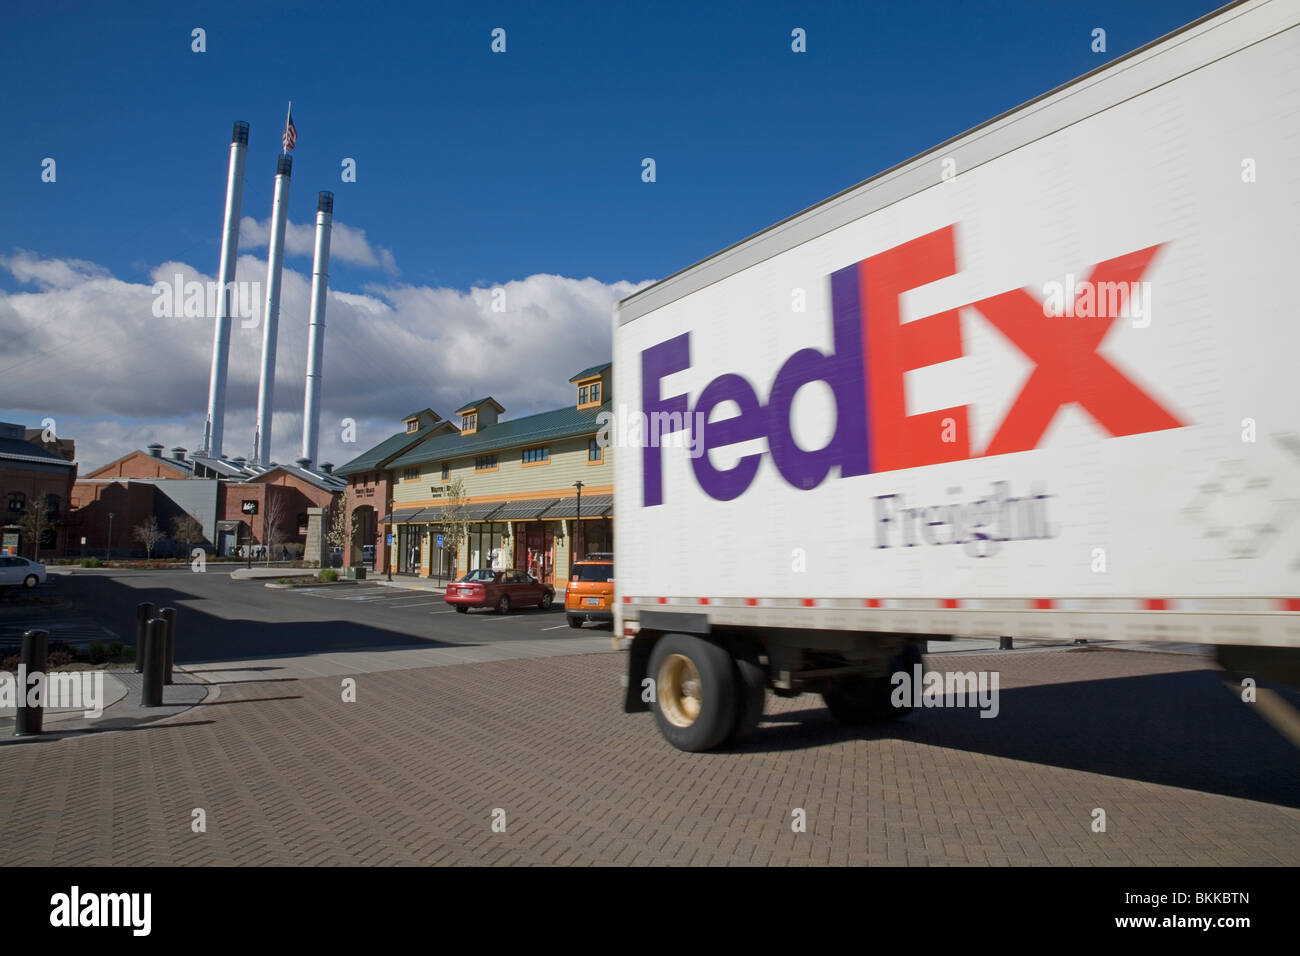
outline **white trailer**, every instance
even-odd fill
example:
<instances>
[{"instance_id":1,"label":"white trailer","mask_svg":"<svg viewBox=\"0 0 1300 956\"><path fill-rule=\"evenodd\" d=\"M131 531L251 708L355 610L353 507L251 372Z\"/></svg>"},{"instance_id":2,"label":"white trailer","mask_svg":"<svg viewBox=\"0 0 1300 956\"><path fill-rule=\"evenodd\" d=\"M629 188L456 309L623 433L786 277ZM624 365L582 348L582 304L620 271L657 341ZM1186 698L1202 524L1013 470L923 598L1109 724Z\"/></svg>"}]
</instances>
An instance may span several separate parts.
<instances>
[{"instance_id":1,"label":"white trailer","mask_svg":"<svg viewBox=\"0 0 1300 956\"><path fill-rule=\"evenodd\" d=\"M1300 245L1300 3L1290 0L1237 2L833 197L621 301L614 312L615 458L616 633L631 639L625 710L653 709L662 733L682 750L705 750L754 729L766 693L822 692L834 715L850 721L892 718L889 675L917 660L926 640L959 637L1200 642L1216 646L1229 669L1296 679L1300 639L1300 321L1294 288Z\"/></svg>"}]
</instances>

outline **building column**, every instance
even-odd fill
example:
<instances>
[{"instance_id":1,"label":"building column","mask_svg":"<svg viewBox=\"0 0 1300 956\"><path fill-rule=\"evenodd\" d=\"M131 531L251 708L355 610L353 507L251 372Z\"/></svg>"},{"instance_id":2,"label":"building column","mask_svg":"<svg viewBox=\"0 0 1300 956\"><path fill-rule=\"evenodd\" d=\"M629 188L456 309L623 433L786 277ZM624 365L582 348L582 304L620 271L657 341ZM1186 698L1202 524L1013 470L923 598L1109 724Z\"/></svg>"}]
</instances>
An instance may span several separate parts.
<instances>
[{"instance_id":1,"label":"building column","mask_svg":"<svg viewBox=\"0 0 1300 956\"><path fill-rule=\"evenodd\" d=\"M326 528L330 513L330 509L323 507L308 507L307 512L308 519L306 539L302 558L310 566L324 568L329 566Z\"/></svg>"}]
</instances>

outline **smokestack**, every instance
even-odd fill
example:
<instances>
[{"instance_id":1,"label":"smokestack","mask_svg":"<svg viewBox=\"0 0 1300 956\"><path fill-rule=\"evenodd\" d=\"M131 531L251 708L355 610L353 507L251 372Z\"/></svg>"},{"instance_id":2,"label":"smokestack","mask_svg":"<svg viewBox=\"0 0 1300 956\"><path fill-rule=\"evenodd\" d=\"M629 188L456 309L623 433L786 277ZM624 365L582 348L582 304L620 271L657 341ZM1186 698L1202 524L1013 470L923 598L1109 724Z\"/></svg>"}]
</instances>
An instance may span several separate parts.
<instances>
[{"instance_id":1,"label":"smokestack","mask_svg":"<svg viewBox=\"0 0 1300 956\"><path fill-rule=\"evenodd\" d=\"M276 351L286 219L293 157L282 153L277 160L268 261L267 290L264 313L264 329L257 418L254 440L254 464L265 465L270 463L272 413Z\"/></svg>"},{"instance_id":2,"label":"smokestack","mask_svg":"<svg viewBox=\"0 0 1300 956\"><path fill-rule=\"evenodd\" d=\"M325 322L333 201L333 192L321 191L318 195L318 200L311 300L302 443L302 457L312 462L316 461L317 452Z\"/></svg>"},{"instance_id":3,"label":"smokestack","mask_svg":"<svg viewBox=\"0 0 1300 956\"><path fill-rule=\"evenodd\" d=\"M222 453L225 396L233 287L238 249L238 237L249 130L248 122L236 121L233 127L229 161L227 192L218 279L221 290L218 300L218 314L215 319L208 408L201 454L220 458Z\"/></svg>"}]
</instances>

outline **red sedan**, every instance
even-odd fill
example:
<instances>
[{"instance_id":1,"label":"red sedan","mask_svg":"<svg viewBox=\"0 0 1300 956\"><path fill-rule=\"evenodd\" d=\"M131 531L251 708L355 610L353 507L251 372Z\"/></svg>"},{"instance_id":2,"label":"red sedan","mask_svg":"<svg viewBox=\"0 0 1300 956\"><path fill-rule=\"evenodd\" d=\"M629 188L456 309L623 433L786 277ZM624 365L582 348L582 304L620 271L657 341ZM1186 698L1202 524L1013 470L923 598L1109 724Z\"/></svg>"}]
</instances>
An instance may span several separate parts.
<instances>
[{"instance_id":1,"label":"red sedan","mask_svg":"<svg viewBox=\"0 0 1300 956\"><path fill-rule=\"evenodd\" d=\"M538 581L530 574L517 570L495 571L488 569L479 569L468 573L463 577L447 586L444 600L462 614L474 607L494 607L499 614L507 613L512 607L535 606L543 610L549 609L554 599L554 588Z\"/></svg>"}]
</instances>

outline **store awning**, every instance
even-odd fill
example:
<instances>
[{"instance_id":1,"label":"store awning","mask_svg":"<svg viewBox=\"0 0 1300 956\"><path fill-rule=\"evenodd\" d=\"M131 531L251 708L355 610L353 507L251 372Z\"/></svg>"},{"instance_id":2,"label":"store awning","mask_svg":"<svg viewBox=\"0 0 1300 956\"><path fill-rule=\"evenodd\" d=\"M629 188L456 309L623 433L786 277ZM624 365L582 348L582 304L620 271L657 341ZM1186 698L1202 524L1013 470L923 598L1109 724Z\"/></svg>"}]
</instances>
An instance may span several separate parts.
<instances>
[{"instance_id":1,"label":"store awning","mask_svg":"<svg viewBox=\"0 0 1300 956\"><path fill-rule=\"evenodd\" d=\"M492 516L492 521L521 521L536 520L546 511L559 503L561 499L551 498L519 501L506 503L501 509Z\"/></svg>"},{"instance_id":2,"label":"store awning","mask_svg":"<svg viewBox=\"0 0 1300 956\"><path fill-rule=\"evenodd\" d=\"M378 523L387 524L391 523L394 524L409 523L412 517L420 512L422 509L413 508L409 509L402 509L391 513L380 518Z\"/></svg>"},{"instance_id":3,"label":"store awning","mask_svg":"<svg viewBox=\"0 0 1300 956\"><path fill-rule=\"evenodd\" d=\"M605 516L612 512L613 504L613 495L584 495L581 502L581 514L584 519ZM578 506L576 496L560 499L541 516L545 520L568 519L577 518Z\"/></svg>"},{"instance_id":4,"label":"store awning","mask_svg":"<svg viewBox=\"0 0 1300 956\"><path fill-rule=\"evenodd\" d=\"M496 520L495 512L508 503L504 501L491 501L466 505L466 520L473 521Z\"/></svg>"}]
</instances>

